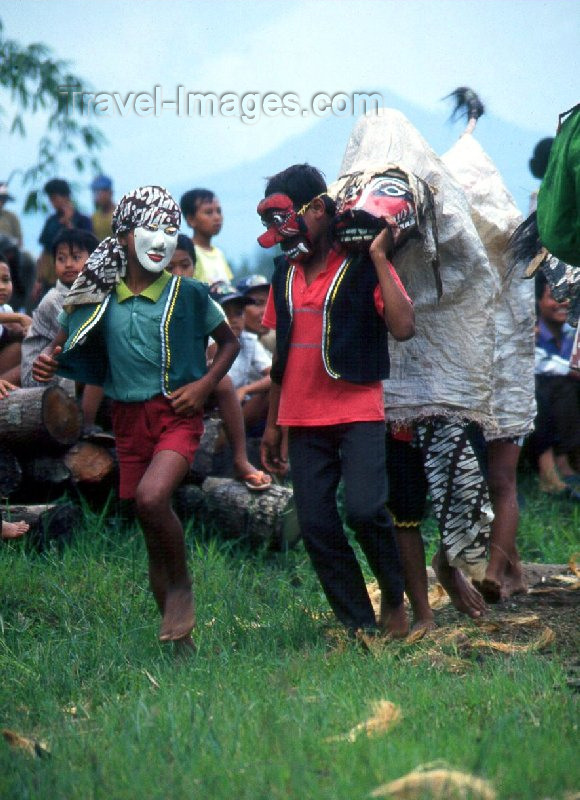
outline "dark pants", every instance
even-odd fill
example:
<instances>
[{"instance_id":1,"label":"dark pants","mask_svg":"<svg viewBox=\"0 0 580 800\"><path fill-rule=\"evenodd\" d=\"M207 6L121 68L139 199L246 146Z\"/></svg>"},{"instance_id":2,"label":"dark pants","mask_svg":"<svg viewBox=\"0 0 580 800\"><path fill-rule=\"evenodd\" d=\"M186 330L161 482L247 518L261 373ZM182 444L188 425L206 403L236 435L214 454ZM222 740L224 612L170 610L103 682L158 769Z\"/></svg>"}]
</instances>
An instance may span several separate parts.
<instances>
[{"instance_id":1,"label":"dark pants","mask_svg":"<svg viewBox=\"0 0 580 800\"><path fill-rule=\"evenodd\" d=\"M536 423L536 429L533 434L532 445L538 457L552 446L556 455L571 454L580 449L580 381L570 376L536 375L536 397L538 408Z\"/></svg>"},{"instance_id":2,"label":"dark pants","mask_svg":"<svg viewBox=\"0 0 580 800\"><path fill-rule=\"evenodd\" d=\"M314 427L291 427L289 434L289 453L294 494L298 517L305 546L329 602L338 619L350 629L376 627L376 621L360 566L346 536L337 506L337 489L342 476L344 487L346 519L365 555L388 605L395 608L403 601L403 576L391 520L386 508L387 490L384 438L385 428L383 422L356 422L348 424Z\"/></svg>"}]
</instances>

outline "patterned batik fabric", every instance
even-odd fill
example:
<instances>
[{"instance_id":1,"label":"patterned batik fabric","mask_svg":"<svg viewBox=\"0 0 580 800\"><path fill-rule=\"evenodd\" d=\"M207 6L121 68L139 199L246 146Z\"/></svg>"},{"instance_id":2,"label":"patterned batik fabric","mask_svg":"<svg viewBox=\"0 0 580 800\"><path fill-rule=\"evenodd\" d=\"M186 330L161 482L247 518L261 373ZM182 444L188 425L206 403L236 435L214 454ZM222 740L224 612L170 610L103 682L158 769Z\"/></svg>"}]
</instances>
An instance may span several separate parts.
<instances>
[{"instance_id":1,"label":"patterned batik fabric","mask_svg":"<svg viewBox=\"0 0 580 800\"><path fill-rule=\"evenodd\" d=\"M181 212L179 206L167 190L159 186L144 186L123 195L113 215L112 226L114 236L103 240L91 255L66 297L64 307L66 311L75 306L102 302L125 274L127 261L126 252L116 239L117 235L146 225L154 221L157 225L179 227L181 223Z\"/></svg>"},{"instance_id":2,"label":"patterned batik fabric","mask_svg":"<svg viewBox=\"0 0 580 800\"><path fill-rule=\"evenodd\" d=\"M416 424L416 433L422 453L433 509L438 524L442 549L449 564L460 569L476 580L483 580L487 561L487 548L490 537L493 514L487 485L470 439L467 424L441 419L436 419Z\"/></svg>"}]
</instances>

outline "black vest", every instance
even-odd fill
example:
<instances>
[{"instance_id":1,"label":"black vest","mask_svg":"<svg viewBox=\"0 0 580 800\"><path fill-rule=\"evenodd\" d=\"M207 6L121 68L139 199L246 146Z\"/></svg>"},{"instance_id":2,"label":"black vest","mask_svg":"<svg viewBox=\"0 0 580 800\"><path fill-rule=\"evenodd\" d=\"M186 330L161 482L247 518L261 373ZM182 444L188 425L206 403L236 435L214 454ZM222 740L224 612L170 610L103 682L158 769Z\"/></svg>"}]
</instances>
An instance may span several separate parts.
<instances>
[{"instance_id":1,"label":"black vest","mask_svg":"<svg viewBox=\"0 0 580 800\"><path fill-rule=\"evenodd\" d=\"M388 332L383 318L377 313L374 302L374 293L378 280L374 265L367 254L346 255L330 286L324 301L322 333L322 359L325 370L332 378L345 380L355 383L367 383L389 378ZM283 255L275 259L276 268L272 278L272 288L276 314L276 359L272 368L271 377L277 383L281 383L287 360L290 343L293 312L292 303L292 287L295 269Z\"/></svg>"}]
</instances>

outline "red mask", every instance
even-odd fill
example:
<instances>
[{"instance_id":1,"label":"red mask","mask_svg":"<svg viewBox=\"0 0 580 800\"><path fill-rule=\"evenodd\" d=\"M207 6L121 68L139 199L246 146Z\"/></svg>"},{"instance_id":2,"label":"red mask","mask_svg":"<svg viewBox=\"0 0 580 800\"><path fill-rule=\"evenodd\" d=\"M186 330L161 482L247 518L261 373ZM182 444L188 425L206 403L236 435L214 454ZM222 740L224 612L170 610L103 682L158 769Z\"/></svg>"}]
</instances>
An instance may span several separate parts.
<instances>
[{"instance_id":1,"label":"red mask","mask_svg":"<svg viewBox=\"0 0 580 800\"><path fill-rule=\"evenodd\" d=\"M353 175L351 180L346 184L337 201L337 214L335 220L336 237L346 246L359 249L369 244L386 225L390 227L395 249L406 241L417 228L416 210L413 195L408 182L403 173L396 171L390 171L383 173L375 174L364 186L360 175Z\"/></svg>"},{"instance_id":2,"label":"red mask","mask_svg":"<svg viewBox=\"0 0 580 800\"><path fill-rule=\"evenodd\" d=\"M290 198L284 194L276 193L265 198L258 204L257 212L267 230L257 240L261 247L268 248L280 244L283 251L290 259L297 260L309 255L312 251L308 236L308 231L301 214L297 213Z\"/></svg>"}]
</instances>

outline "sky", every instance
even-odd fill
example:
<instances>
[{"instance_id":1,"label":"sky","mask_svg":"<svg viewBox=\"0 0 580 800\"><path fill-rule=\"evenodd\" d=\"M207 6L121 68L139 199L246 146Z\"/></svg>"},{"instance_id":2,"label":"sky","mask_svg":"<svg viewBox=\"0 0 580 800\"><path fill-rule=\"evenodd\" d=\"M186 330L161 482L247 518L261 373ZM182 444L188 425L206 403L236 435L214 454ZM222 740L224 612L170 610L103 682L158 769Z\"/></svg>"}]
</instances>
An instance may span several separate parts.
<instances>
[{"instance_id":1,"label":"sky","mask_svg":"<svg viewBox=\"0 0 580 800\"><path fill-rule=\"evenodd\" d=\"M496 118L542 137L554 134L558 114L578 102L578 76L580 72L580 0L295 0L291 4L258 0L88 0L13 0L0 4L5 37L24 43L45 42L101 95L153 93L156 85L166 101L176 98L178 91L248 94L293 93L306 109L313 94L387 90L426 111L440 107L441 99L458 85L473 85ZM167 107L158 115L140 116L129 107L126 113L102 114L97 120L109 143L99 155L105 172L114 177L117 197L138 185L158 182L171 190L203 184L212 176L258 160L321 123L312 112L290 117L280 114L244 122L239 116L198 117ZM32 160L44 122L42 116L28 119L27 137L21 140L0 129L0 180ZM25 219L26 246L36 254L40 217ZM77 200L85 211L91 210L87 178L77 178L79 189ZM10 186L18 200L11 208L20 210L24 194L16 175ZM259 197L249 196L246 227L257 223L254 210ZM229 238L228 253L235 260L244 255L242 245ZM343 122L339 142L328 141L340 153L346 144ZM74 172L63 163L60 177L75 178ZM228 189L221 197L227 224ZM526 169L531 152L522 154L522 169Z\"/></svg>"}]
</instances>

